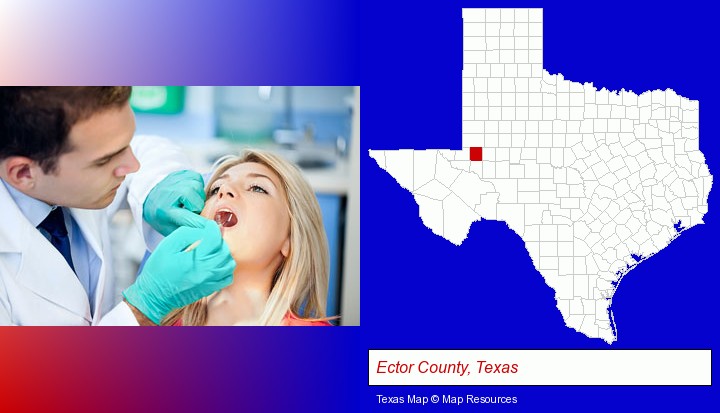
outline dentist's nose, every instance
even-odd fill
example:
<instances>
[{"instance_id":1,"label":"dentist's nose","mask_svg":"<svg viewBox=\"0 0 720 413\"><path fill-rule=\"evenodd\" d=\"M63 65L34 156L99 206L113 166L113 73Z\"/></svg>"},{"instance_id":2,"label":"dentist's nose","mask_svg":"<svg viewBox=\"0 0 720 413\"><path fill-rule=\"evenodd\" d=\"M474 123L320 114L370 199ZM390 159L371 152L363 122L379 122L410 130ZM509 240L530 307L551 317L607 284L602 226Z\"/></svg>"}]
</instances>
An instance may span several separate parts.
<instances>
[{"instance_id":1,"label":"dentist's nose","mask_svg":"<svg viewBox=\"0 0 720 413\"><path fill-rule=\"evenodd\" d=\"M132 149L128 148L128 150L124 153L120 159L120 164L114 170L114 175L119 178L124 177L128 174L135 172L140 168L140 164L138 160L133 153Z\"/></svg>"}]
</instances>

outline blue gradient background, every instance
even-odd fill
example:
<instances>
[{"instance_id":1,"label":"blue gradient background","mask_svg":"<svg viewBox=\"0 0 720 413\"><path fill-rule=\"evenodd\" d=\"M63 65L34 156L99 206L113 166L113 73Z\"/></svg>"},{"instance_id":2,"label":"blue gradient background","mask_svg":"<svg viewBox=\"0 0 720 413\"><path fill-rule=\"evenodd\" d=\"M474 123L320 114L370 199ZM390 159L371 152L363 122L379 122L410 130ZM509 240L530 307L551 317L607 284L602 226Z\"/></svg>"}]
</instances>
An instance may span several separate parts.
<instances>
[{"instance_id":1,"label":"blue gradient background","mask_svg":"<svg viewBox=\"0 0 720 413\"><path fill-rule=\"evenodd\" d=\"M359 78L358 55L359 26L357 2L323 0L308 2L282 0L250 1L127 0L123 1L52 0L7 0L0 3L0 53L3 63L0 69L0 77L4 84L71 84L86 85L106 82L110 80L138 85L257 85L261 84L288 85L354 85Z\"/></svg>"},{"instance_id":2,"label":"blue gradient background","mask_svg":"<svg viewBox=\"0 0 720 413\"><path fill-rule=\"evenodd\" d=\"M423 227L413 198L367 156L367 149L426 148L461 148L462 7L544 7L545 68L574 81L593 81L596 86L637 91L672 88L682 95L701 102L701 148L717 181L720 96L716 79L716 9L677 4L642 6L629 2L607 1L601 7L567 2L433 1L429 3L350 1L135 1L116 2L15 0L0 2L0 82L6 84L92 84L101 83L209 85L361 85L363 114L361 150L362 230L362 326L321 329L295 328L0 328L0 411L259 411L264 412L473 411L478 409L496 411L706 411L717 407L719 399L716 387L415 387L368 387L368 348L609 348L603 342L587 338L565 327L550 291L533 267L520 239L499 222L473 223L468 240L459 249ZM629 273L613 301L620 340L611 348L716 348L718 344L717 270L718 190L710 194L707 225L688 230L667 249ZM375 395L467 394L482 396L518 396L518 405L446 406L378 406Z\"/></svg>"}]
</instances>

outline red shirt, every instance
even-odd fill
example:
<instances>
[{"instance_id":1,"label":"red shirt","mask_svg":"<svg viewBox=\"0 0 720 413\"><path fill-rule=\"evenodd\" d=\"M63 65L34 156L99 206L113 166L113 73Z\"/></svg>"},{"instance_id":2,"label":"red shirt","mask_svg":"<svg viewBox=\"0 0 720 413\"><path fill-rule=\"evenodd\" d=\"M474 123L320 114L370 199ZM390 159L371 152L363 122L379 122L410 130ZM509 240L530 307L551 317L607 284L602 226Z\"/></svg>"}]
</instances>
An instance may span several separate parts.
<instances>
[{"instance_id":1,"label":"red shirt","mask_svg":"<svg viewBox=\"0 0 720 413\"><path fill-rule=\"evenodd\" d=\"M281 325L286 326L333 326L326 320L310 320L302 319L298 317L293 313L290 310L286 315L282 321ZM183 326L182 319L178 319L172 326Z\"/></svg>"},{"instance_id":2,"label":"red shirt","mask_svg":"<svg viewBox=\"0 0 720 413\"><path fill-rule=\"evenodd\" d=\"M326 320L308 320L299 318L293 313L289 311L284 318L281 325L288 326L333 326Z\"/></svg>"}]
</instances>

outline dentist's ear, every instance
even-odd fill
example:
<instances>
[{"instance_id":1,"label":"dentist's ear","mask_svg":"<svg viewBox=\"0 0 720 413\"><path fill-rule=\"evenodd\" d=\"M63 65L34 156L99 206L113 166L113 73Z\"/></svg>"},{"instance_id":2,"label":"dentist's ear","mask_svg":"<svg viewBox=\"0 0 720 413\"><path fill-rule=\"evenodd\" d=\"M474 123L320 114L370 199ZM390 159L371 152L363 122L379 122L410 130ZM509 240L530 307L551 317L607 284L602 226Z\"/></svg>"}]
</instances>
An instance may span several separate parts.
<instances>
[{"instance_id":1,"label":"dentist's ear","mask_svg":"<svg viewBox=\"0 0 720 413\"><path fill-rule=\"evenodd\" d=\"M29 192L34 188L37 177L36 175L39 173L39 165L34 161L29 158L21 156L12 156L7 158L0 164L1 168L2 178L12 186L22 192Z\"/></svg>"}]
</instances>

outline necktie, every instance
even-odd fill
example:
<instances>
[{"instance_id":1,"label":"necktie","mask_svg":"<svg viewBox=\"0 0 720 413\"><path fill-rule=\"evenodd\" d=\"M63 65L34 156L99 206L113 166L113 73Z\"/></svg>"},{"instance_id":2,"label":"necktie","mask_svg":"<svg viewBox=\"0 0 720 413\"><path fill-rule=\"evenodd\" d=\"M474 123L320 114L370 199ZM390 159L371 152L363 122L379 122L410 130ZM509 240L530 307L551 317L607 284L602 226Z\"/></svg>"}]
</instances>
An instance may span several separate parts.
<instances>
[{"instance_id":1,"label":"necktie","mask_svg":"<svg viewBox=\"0 0 720 413\"><path fill-rule=\"evenodd\" d=\"M50 243L60 252L67 262L72 270L75 271L70 250L70 243L67 230L65 226L62 208L56 206L38 227L44 229L50 236Z\"/></svg>"}]
</instances>

